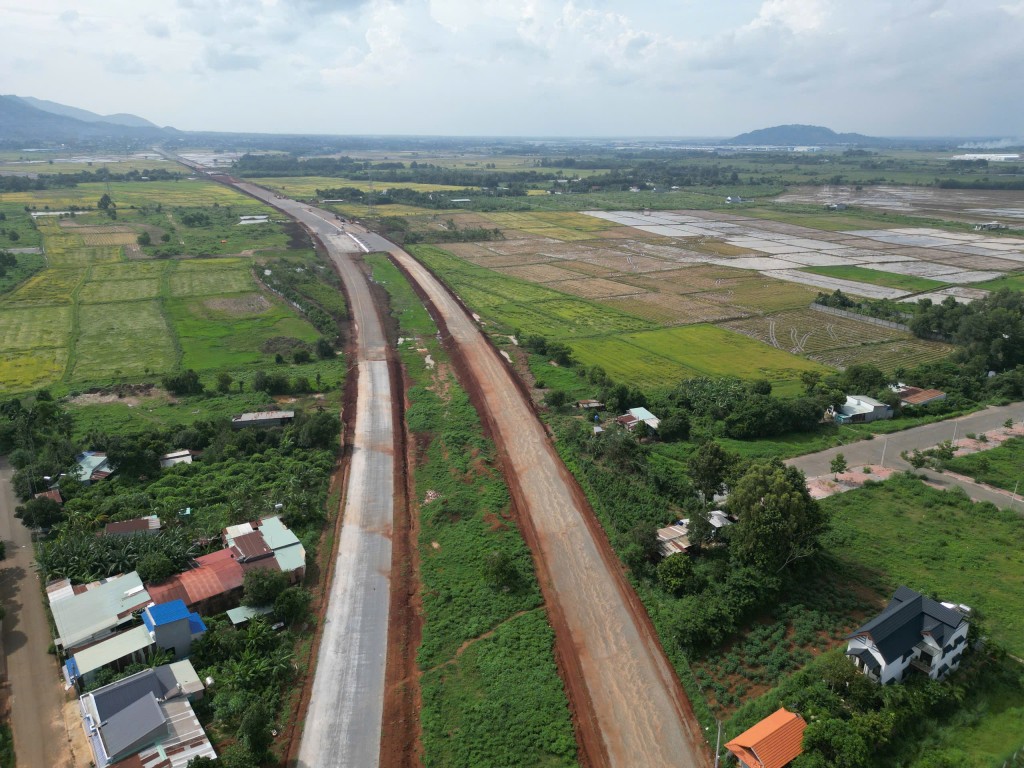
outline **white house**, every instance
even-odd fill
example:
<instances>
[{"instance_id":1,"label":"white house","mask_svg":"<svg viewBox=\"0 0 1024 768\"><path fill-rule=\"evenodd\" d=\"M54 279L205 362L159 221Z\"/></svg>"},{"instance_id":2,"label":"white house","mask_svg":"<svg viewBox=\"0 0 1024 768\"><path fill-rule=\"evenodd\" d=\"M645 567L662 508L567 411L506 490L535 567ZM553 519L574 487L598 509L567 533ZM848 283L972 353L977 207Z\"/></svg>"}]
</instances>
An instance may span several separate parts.
<instances>
[{"instance_id":1,"label":"white house","mask_svg":"<svg viewBox=\"0 0 1024 768\"><path fill-rule=\"evenodd\" d=\"M941 679L958 667L967 642L969 607L937 602L905 586L900 586L883 612L848 636L849 643L846 654L852 658L856 667L871 679L883 684L901 682L909 669L914 668L934 679Z\"/></svg>"},{"instance_id":2,"label":"white house","mask_svg":"<svg viewBox=\"0 0 1024 768\"><path fill-rule=\"evenodd\" d=\"M840 424L863 423L892 418L894 414L891 406L866 396L847 396L845 404L836 409L833 414L835 422Z\"/></svg>"},{"instance_id":3,"label":"white house","mask_svg":"<svg viewBox=\"0 0 1024 768\"><path fill-rule=\"evenodd\" d=\"M657 431L661 420L644 407L629 409L627 413L617 417L616 422L630 431L634 429L638 423L642 421L651 429Z\"/></svg>"}]
</instances>

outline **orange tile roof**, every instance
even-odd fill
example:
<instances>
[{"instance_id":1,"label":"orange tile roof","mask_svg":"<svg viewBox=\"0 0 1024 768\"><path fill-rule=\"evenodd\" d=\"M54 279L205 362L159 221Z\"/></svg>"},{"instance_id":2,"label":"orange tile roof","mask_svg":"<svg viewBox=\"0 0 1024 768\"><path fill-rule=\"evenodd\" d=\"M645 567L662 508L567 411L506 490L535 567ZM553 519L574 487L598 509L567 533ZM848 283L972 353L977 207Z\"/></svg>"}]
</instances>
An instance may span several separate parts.
<instances>
[{"instance_id":1,"label":"orange tile roof","mask_svg":"<svg viewBox=\"0 0 1024 768\"><path fill-rule=\"evenodd\" d=\"M725 747L744 763L752 768L782 768L795 759L802 751L802 736L807 724L799 715L781 708L732 740L726 743Z\"/></svg>"}]
</instances>

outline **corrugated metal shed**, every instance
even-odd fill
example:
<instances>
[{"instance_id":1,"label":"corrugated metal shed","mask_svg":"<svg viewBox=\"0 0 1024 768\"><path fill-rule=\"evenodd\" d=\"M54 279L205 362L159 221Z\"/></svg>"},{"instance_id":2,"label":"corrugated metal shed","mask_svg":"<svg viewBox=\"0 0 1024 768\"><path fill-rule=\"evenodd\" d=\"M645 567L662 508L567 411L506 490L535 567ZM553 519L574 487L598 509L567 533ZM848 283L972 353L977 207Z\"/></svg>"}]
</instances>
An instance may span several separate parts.
<instances>
[{"instance_id":1,"label":"corrugated metal shed","mask_svg":"<svg viewBox=\"0 0 1024 768\"><path fill-rule=\"evenodd\" d=\"M72 648L84 642L107 633L115 627L128 621L132 612L141 609L151 601L150 596L143 586L138 573L133 572L101 582L83 592L55 599L54 593L50 593L51 609L58 632L57 644L64 648Z\"/></svg>"},{"instance_id":2,"label":"corrugated metal shed","mask_svg":"<svg viewBox=\"0 0 1024 768\"><path fill-rule=\"evenodd\" d=\"M79 675L84 676L128 656L145 650L154 644L152 638L145 626L141 625L111 637L97 644L81 650L74 654L74 661Z\"/></svg>"}]
</instances>

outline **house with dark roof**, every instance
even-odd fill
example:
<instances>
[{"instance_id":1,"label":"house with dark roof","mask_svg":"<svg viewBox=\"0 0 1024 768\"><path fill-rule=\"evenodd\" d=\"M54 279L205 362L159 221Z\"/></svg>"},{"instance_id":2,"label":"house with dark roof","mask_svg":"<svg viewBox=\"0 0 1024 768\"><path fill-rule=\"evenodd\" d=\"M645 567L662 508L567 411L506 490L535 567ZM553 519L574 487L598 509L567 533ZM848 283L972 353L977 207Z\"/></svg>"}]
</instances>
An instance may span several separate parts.
<instances>
[{"instance_id":1,"label":"house with dark roof","mask_svg":"<svg viewBox=\"0 0 1024 768\"><path fill-rule=\"evenodd\" d=\"M106 767L136 755L144 766L154 757L160 758L159 764L168 768L184 768L194 757L205 756L215 760L216 754L193 710L189 699L201 697L204 687L190 662L184 661L143 671L85 694L78 699L95 766Z\"/></svg>"},{"instance_id":2,"label":"house with dark roof","mask_svg":"<svg viewBox=\"0 0 1024 768\"><path fill-rule=\"evenodd\" d=\"M848 636L849 642L846 655L852 658L855 666L871 679L884 684L902 681L909 670L914 669L933 679L942 679L958 667L967 642L969 607L935 601L905 586L900 586L884 611Z\"/></svg>"},{"instance_id":3,"label":"house with dark roof","mask_svg":"<svg viewBox=\"0 0 1024 768\"><path fill-rule=\"evenodd\" d=\"M142 517L126 520L107 523L104 528L102 535L113 536L128 536L141 533L150 534L159 534L161 529L161 521L157 515L150 515Z\"/></svg>"},{"instance_id":4,"label":"house with dark roof","mask_svg":"<svg viewBox=\"0 0 1024 768\"><path fill-rule=\"evenodd\" d=\"M802 737L807 725L800 715L781 708L726 744L726 749L735 756L743 768L783 768L802 753Z\"/></svg>"}]
</instances>

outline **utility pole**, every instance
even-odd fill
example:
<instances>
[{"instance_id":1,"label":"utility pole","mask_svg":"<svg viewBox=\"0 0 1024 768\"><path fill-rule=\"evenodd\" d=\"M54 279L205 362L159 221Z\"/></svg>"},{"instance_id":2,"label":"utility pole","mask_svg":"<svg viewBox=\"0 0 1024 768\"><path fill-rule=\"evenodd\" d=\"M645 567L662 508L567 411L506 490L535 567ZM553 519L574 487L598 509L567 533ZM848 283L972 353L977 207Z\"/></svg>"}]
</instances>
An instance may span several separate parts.
<instances>
[{"instance_id":1,"label":"utility pole","mask_svg":"<svg viewBox=\"0 0 1024 768\"><path fill-rule=\"evenodd\" d=\"M885 456L887 448L887 435L884 440L882 455L881 460L881 468L884 469L885 467Z\"/></svg>"},{"instance_id":2,"label":"utility pole","mask_svg":"<svg viewBox=\"0 0 1024 768\"><path fill-rule=\"evenodd\" d=\"M718 768L719 764L720 755L719 753L721 740L722 724L721 720L716 718L718 728L718 732L716 741L715 760L715 768Z\"/></svg>"}]
</instances>

